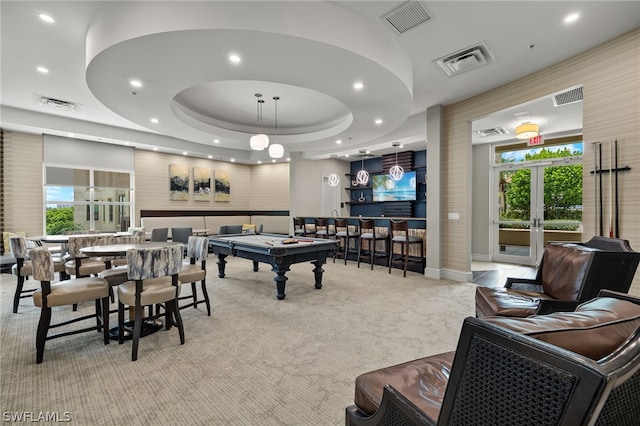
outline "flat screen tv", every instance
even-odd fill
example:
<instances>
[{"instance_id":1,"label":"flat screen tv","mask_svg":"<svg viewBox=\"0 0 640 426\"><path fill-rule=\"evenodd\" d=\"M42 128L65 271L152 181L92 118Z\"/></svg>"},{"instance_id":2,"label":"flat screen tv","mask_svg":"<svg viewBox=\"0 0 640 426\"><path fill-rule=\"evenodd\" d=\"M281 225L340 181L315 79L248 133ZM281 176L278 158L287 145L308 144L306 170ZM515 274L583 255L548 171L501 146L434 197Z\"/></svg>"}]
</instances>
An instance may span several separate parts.
<instances>
[{"instance_id":1,"label":"flat screen tv","mask_svg":"<svg viewBox=\"0 0 640 426\"><path fill-rule=\"evenodd\" d=\"M416 200L416 171L409 171L404 173L402 178L396 182L388 175L374 175L372 181L373 201L411 201Z\"/></svg>"}]
</instances>

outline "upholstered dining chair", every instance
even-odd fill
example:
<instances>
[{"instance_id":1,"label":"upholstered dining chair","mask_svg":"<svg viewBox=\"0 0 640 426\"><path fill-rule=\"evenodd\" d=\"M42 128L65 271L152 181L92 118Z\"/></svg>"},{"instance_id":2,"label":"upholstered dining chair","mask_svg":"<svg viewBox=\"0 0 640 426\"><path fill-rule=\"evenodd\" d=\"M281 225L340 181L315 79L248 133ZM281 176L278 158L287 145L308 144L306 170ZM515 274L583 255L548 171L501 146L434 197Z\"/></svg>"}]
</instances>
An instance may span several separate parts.
<instances>
[{"instance_id":1,"label":"upholstered dining chair","mask_svg":"<svg viewBox=\"0 0 640 426\"><path fill-rule=\"evenodd\" d=\"M32 293L35 306L40 307L41 311L36 337L36 362L41 363L43 359L45 344L47 340L88 331L102 331L105 346L109 341L109 332L108 285L105 280L97 277L90 277L71 279L53 283L54 275L54 266L51 253L46 246L33 248L30 252L34 278L41 282L41 288ZM95 301L95 314L81 316L59 323L51 324L52 307L71 305L90 301ZM63 332L53 335L49 335L49 330L56 327L63 326L85 320L96 320L95 326Z\"/></svg>"},{"instance_id":2,"label":"upholstered dining chair","mask_svg":"<svg viewBox=\"0 0 640 426\"><path fill-rule=\"evenodd\" d=\"M171 240L174 242L179 242L183 244L184 254L186 254L186 248L188 243L188 239L193 233L191 227L175 227L171 229Z\"/></svg>"},{"instance_id":3,"label":"upholstered dining chair","mask_svg":"<svg viewBox=\"0 0 640 426\"><path fill-rule=\"evenodd\" d=\"M144 311L143 307L164 304L165 308L165 327L168 331L173 324L178 328L181 345L185 342L183 325L178 306L178 301L180 286L178 275L181 270L183 258L183 247L176 244L157 248L129 249L127 253L128 276L130 281L118 286L118 313L119 345L124 341L125 330L132 333L132 361L137 361L139 341L141 335ZM124 309L125 305L133 307L135 311L133 329L125 325L124 316ZM160 313L146 318L147 320L159 318Z\"/></svg>"},{"instance_id":4,"label":"upholstered dining chair","mask_svg":"<svg viewBox=\"0 0 640 426\"><path fill-rule=\"evenodd\" d=\"M151 230L150 241L153 242L166 242L168 239L168 228L155 228Z\"/></svg>"},{"instance_id":5,"label":"upholstered dining chair","mask_svg":"<svg viewBox=\"0 0 640 426\"><path fill-rule=\"evenodd\" d=\"M335 222L336 237L339 241L339 245L334 253L333 262L335 263L336 256L342 246L343 249L344 259L344 263L346 266L350 248L350 239L357 242L360 234L358 230L350 230L347 219L341 218L336 218L334 224Z\"/></svg>"},{"instance_id":6,"label":"upholstered dining chair","mask_svg":"<svg viewBox=\"0 0 640 426\"><path fill-rule=\"evenodd\" d=\"M12 272L17 278L17 284L13 301L13 313L17 313L19 305L20 299L31 297L33 292L38 289L34 288L24 289L24 283L27 278L33 274L32 263L29 259L26 239L22 236L11 236L9 239L9 244L12 256L16 259L16 263L11 268ZM60 273L60 280L65 279L64 266L64 262L59 259L54 262L54 271Z\"/></svg>"},{"instance_id":7,"label":"upholstered dining chair","mask_svg":"<svg viewBox=\"0 0 640 426\"><path fill-rule=\"evenodd\" d=\"M104 261L100 259L90 258L83 254L80 250L85 247L89 247L99 245L100 237L93 235L88 236L69 236L68 247L70 258L65 264L65 271L68 275L72 275L78 278L86 277L92 275L96 275L107 268Z\"/></svg>"},{"instance_id":8,"label":"upholstered dining chair","mask_svg":"<svg viewBox=\"0 0 640 426\"><path fill-rule=\"evenodd\" d=\"M362 257L368 257L369 263L370 261L371 270L373 270L373 265L376 257L382 257L387 258L389 250L389 239L388 235L377 232L374 221L373 219L359 219L359 227L360 231L358 251L358 261L357 266L359 268ZM384 242L385 250L383 253L376 253L376 243L380 241ZM363 253L363 242L366 242L368 250Z\"/></svg>"},{"instance_id":9,"label":"upholstered dining chair","mask_svg":"<svg viewBox=\"0 0 640 426\"><path fill-rule=\"evenodd\" d=\"M187 249L187 253L188 263L183 265L178 277L181 284L191 283L192 295L181 296L178 300L192 299L191 303L180 305L180 309L191 307L197 308L197 304L206 303L207 315L210 316L211 314L210 302L206 286L206 261L208 254L208 238L204 237L190 236L188 240ZM203 294L203 299L199 301L196 286L196 281L201 281L201 290Z\"/></svg>"},{"instance_id":10,"label":"upholstered dining chair","mask_svg":"<svg viewBox=\"0 0 640 426\"><path fill-rule=\"evenodd\" d=\"M424 246L423 239L416 236L410 235L409 231L408 222L405 220L396 220L392 219L390 222L390 246L388 264L390 274L391 272L393 262L397 259L403 262L403 275L405 278L409 261L419 262L422 266L422 270L424 273L425 262L423 254ZM394 248L397 244L401 246L401 255L394 258ZM417 245L418 249L415 256L410 256L410 247L413 245Z\"/></svg>"}]
</instances>

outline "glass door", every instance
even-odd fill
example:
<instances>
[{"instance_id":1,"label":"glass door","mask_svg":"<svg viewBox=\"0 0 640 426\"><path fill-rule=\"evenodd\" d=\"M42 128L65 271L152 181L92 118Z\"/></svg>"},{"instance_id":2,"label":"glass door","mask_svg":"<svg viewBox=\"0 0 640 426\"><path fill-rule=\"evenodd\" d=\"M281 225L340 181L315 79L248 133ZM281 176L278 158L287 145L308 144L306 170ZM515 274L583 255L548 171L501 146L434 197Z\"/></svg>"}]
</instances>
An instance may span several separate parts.
<instances>
[{"instance_id":1,"label":"glass door","mask_svg":"<svg viewBox=\"0 0 640 426\"><path fill-rule=\"evenodd\" d=\"M582 240L582 177L581 150L561 149L550 147L540 149L535 153L530 153L524 156L522 161L503 162L494 166L494 185L497 195L493 204L493 257L495 261L531 265L539 264L545 245L550 241L573 241L578 242Z\"/></svg>"}]
</instances>

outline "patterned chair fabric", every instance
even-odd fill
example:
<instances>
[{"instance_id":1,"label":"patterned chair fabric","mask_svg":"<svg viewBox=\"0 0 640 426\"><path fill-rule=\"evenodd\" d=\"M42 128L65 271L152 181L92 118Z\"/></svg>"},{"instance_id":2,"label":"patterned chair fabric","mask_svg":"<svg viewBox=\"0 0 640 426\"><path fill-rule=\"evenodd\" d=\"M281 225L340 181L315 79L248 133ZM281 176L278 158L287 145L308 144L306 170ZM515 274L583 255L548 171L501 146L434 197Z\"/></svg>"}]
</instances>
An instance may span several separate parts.
<instances>
[{"instance_id":1,"label":"patterned chair fabric","mask_svg":"<svg viewBox=\"0 0 640 426\"><path fill-rule=\"evenodd\" d=\"M77 278L97 274L106 269L105 261L98 259L89 258L80 251L82 248L100 245L100 243L104 237L96 235L85 235L81 236L69 236L68 246L69 252L72 259L65 263L65 270L68 275L75 275Z\"/></svg>"},{"instance_id":2,"label":"patterned chair fabric","mask_svg":"<svg viewBox=\"0 0 640 426\"><path fill-rule=\"evenodd\" d=\"M108 304L109 286L103 279L92 277L65 280L57 283L50 283L54 278L54 264L51 253L45 245L31 250L31 254L34 278L41 282L41 289L36 290L33 294L34 305L41 308L41 313L36 336L36 362L40 364L43 360L45 342L51 339L88 331L102 331L104 344L109 344L109 315ZM96 314L82 316L56 324L51 324L52 307L78 304L86 301L95 301ZM95 325L83 329L63 332L55 335L47 335L50 329L61 325L74 323L83 320L95 321Z\"/></svg>"},{"instance_id":3,"label":"patterned chair fabric","mask_svg":"<svg viewBox=\"0 0 640 426\"><path fill-rule=\"evenodd\" d=\"M13 305L13 313L17 313L19 305L20 299L31 297L32 293L37 290L36 288L24 289L25 278L29 276L33 275L33 264L31 260L26 260L30 258L29 254L28 243L23 236L13 236L9 238L9 243L12 256L16 258L16 263L11 267L12 272L17 278L17 283L16 290L14 294ZM55 271L60 273L60 280L65 279L64 270L64 262L60 261L55 261L53 265Z\"/></svg>"},{"instance_id":4,"label":"patterned chair fabric","mask_svg":"<svg viewBox=\"0 0 640 426\"><path fill-rule=\"evenodd\" d=\"M179 300L192 299L191 303L185 304L178 307L181 309L193 306L195 309L198 304L205 303L207 308L207 315L211 315L210 301L206 287L206 259L208 255L208 237L202 237L192 236L188 238L187 249L188 264L184 264L178 277L182 284L191 283L192 295L180 296ZM196 286L196 281L201 281L201 290L203 294L203 300L198 300L198 296Z\"/></svg>"},{"instance_id":5,"label":"patterned chair fabric","mask_svg":"<svg viewBox=\"0 0 640 426\"><path fill-rule=\"evenodd\" d=\"M153 248L131 249L127 251L128 278L132 280L118 286L118 309L119 341L121 345L124 341L125 328L132 332L132 361L137 360L139 340L141 333L143 318L144 306L163 304L165 311L165 324L168 331L173 324L178 328L181 344L184 344L184 329L178 306L178 301L180 286L178 275L182 267L183 245L174 244L165 247ZM133 329L125 326L124 317L124 305L135 307L135 316ZM157 319L161 314L155 314L146 319Z\"/></svg>"}]
</instances>

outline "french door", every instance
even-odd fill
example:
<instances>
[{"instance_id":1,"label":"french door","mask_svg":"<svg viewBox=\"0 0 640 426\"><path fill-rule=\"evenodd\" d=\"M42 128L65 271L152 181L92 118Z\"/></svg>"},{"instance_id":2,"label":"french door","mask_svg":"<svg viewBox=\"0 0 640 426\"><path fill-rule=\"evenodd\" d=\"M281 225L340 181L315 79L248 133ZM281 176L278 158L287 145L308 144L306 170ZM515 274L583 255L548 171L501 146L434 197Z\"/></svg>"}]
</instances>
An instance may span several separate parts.
<instances>
[{"instance_id":1,"label":"french door","mask_svg":"<svg viewBox=\"0 0 640 426\"><path fill-rule=\"evenodd\" d=\"M546 243L550 241L581 241L582 197L582 170L581 159L576 157L565 157L533 162L501 164L494 167L494 187L498 195L493 204L493 260L501 262L535 265L539 263Z\"/></svg>"}]
</instances>

